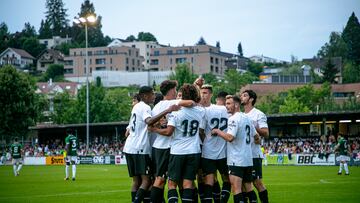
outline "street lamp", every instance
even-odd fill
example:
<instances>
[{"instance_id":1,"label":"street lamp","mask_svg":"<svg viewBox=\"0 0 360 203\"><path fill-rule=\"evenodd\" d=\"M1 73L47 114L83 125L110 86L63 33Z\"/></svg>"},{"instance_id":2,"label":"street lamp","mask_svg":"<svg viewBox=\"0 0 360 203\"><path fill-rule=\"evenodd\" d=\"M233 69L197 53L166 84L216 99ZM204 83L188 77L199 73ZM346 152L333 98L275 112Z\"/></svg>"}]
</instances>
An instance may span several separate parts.
<instances>
[{"instance_id":1,"label":"street lamp","mask_svg":"<svg viewBox=\"0 0 360 203\"><path fill-rule=\"evenodd\" d=\"M86 45L85 49L86 55L86 98L86 148L88 151L89 147L89 70L88 51L88 25L93 23L96 22L96 16L94 15L89 15L86 17L74 18L73 22L78 25L84 25L85 29L85 41Z\"/></svg>"}]
</instances>

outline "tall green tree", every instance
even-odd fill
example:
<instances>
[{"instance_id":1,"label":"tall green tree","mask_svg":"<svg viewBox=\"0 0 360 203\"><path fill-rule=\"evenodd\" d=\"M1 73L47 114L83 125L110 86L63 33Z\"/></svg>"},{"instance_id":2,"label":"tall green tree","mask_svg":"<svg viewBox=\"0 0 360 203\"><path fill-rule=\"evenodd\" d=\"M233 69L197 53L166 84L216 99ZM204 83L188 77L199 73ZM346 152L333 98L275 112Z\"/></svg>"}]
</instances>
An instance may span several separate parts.
<instances>
[{"instance_id":1,"label":"tall green tree","mask_svg":"<svg viewBox=\"0 0 360 203\"><path fill-rule=\"evenodd\" d=\"M353 61L357 64L360 64L360 24L358 18L356 17L354 11L351 16L350 16L346 26L345 27L342 34L343 39L345 42L347 46L347 57L348 59Z\"/></svg>"},{"instance_id":2,"label":"tall green tree","mask_svg":"<svg viewBox=\"0 0 360 203\"><path fill-rule=\"evenodd\" d=\"M173 80L177 80L178 82L178 87L181 87L184 83L188 83L192 84L195 80L198 77L194 74L192 74L192 73L188 65L189 64L182 63L184 64L177 64L176 68L175 69L175 73L170 76L170 79Z\"/></svg>"},{"instance_id":3,"label":"tall green tree","mask_svg":"<svg viewBox=\"0 0 360 203\"><path fill-rule=\"evenodd\" d=\"M248 71L252 72L254 75L259 76L259 75L263 70L264 64L258 63L257 63L250 61L248 64Z\"/></svg>"},{"instance_id":4,"label":"tall green tree","mask_svg":"<svg viewBox=\"0 0 360 203\"><path fill-rule=\"evenodd\" d=\"M325 43L318 52L317 56L320 58L335 57L341 57L344 59L348 58L347 57L347 46L342 36L341 37L341 33L336 32L332 32L330 35L330 37L329 42Z\"/></svg>"},{"instance_id":5,"label":"tall green tree","mask_svg":"<svg viewBox=\"0 0 360 203\"><path fill-rule=\"evenodd\" d=\"M48 68L43 76L43 78L39 81L45 82L50 80L51 79L55 82L60 82L64 80L64 66L61 64L50 64Z\"/></svg>"},{"instance_id":6,"label":"tall green tree","mask_svg":"<svg viewBox=\"0 0 360 203\"><path fill-rule=\"evenodd\" d=\"M149 32L139 32L138 34L137 41L152 41L157 42L157 40L155 36Z\"/></svg>"},{"instance_id":7,"label":"tall green tree","mask_svg":"<svg viewBox=\"0 0 360 203\"><path fill-rule=\"evenodd\" d=\"M30 78L28 74L22 73L17 71L14 67L6 65L0 69L0 134L5 136L6 139L11 139L16 136L20 137L22 136L26 136L28 131L28 127L35 124L37 116L37 107L35 103L36 99L35 90L35 85L34 81Z\"/></svg>"},{"instance_id":8,"label":"tall green tree","mask_svg":"<svg viewBox=\"0 0 360 203\"><path fill-rule=\"evenodd\" d=\"M25 50L34 57L36 58L46 47L46 45L42 44L40 44L38 39L35 37L29 37L27 38L23 38L24 40L21 48Z\"/></svg>"},{"instance_id":9,"label":"tall green tree","mask_svg":"<svg viewBox=\"0 0 360 203\"><path fill-rule=\"evenodd\" d=\"M0 53L1 53L6 49L8 48L8 43L10 36L10 34L8 30L8 27L5 22L1 22L0 25Z\"/></svg>"},{"instance_id":10,"label":"tall green tree","mask_svg":"<svg viewBox=\"0 0 360 203\"><path fill-rule=\"evenodd\" d=\"M356 64L356 63L351 61L347 61L344 65L343 70L343 83L355 83L360 82L360 64Z\"/></svg>"},{"instance_id":11,"label":"tall green tree","mask_svg":"<svg viewBox=\"0 0 360 203\"><path fill-rule=\"evenodd\" d=\"M62 0L46 0L46 7L47 11L45 12L46 16L46 20L50 25L51 30L52 32L52 36L58 36L65 37L67 33L68 28L68 24L67 13L67 9L64 8L65 5Z\"/></svg>"},{"instance_id":12,"label":"tall green tree","mask_svg":"<svg viewBox=\"0 0 360 203\"><path fill-rule=\"evenodd\" d=\"M47 39L52 38L52 32L51 28L50 21L46 20L42 20L40 25L39 32L39 37L37 38L42 39Z\"/></svg>"},{"instance_id":13,"label":"tall green tree","mask_svg":"<svg viewBox=\"0 0 360 203\"><path fill-rule=\"evenodd\" d=\"M127 41L134 42L132 41L137 41L136 37L133 35L128 36L125 40Z\"/></svg>"},{"instance_id":14,"label":"tall green tree","mask_svg":"<svg viewBox=\"0 0 360 203\"><path fill-rule=\"evenodd\" d=\"M37 37L37 33L35 27L30 24L29 22L28 22L24 24L24 27L22 31L21 32L23 37Z\"/></svg>"},{"instance_id":15,"label":"tall green tree","mask_svg":"<svg viewBox=\"0 0 360 203\"><path fill-rule=\"evenodd\" d=\"M323 75L324 76L322 78L323 82L335 83L336 74L339 72L338 70L332 62L330 57L327 61L325 65L326 66L321 67L321 71Z\"/></svg>"},{"instance_id":16,"label":"tall green tree","mask_svg":"<svg viewBox=\"0 0 360 203\"><path fill-rule=\"evenodd\" d=\"M237 49L240 56L243 57L243 51L241 42L239 42L238 45Z\"/></svg>"},{"instance_id":17,"label":"tall green tree","mask_svg":"<svg viewBox=\"0 0 360 203\"><path fill-rule=\"evenodd\" d=\"M196 44L197 45L206 45L207 44L204 38L203 39L202 35Z\"/></svg>"},{"instance_id":18,"label":"tall green tree","mask_svg":"<svg viewBox=\"0 0 360 203\"><path fill-rule=\"evenodd\" d=\"M97 19L95 23L89 25L88 28L88 36L92 36L88 38L88 46L91 47L105 46L112 41L109 37L104 37L104 35L102 31L102 16L96 14L94 5L89 0L85 0L81 5L80 12L78 13L79 17L86 17L90 15L98 16L97 17ZM73 24L73 25L70 30L70 34L73 39L79 44L83 47L85 46L85 32L84 28L80 27L78 26L80 25Z\"/></svg>"}]
</instances>

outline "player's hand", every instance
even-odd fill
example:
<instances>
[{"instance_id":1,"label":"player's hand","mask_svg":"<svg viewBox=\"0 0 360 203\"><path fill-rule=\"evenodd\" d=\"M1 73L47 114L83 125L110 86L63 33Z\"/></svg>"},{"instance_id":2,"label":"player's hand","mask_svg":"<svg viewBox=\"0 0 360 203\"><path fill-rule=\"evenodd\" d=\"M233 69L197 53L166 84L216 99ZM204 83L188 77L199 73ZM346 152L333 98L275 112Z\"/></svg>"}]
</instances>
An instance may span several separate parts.
<instances>
[{"instance_id":1,"label":"player's hand","mask_svg":"<svg viewBox=\"0 0 360 203\"><path fill-rule=\"evenodd\" d=\"M148 127L148 131L151 132L156 132L156 131L158 128L152 125L149 125Z\"/></svg>"},{"instance_id":2,"label":"player's hand","mask_svg":"<svg viewBox=\"0 0 360 203\"><path fill-rule=\"evenodd\" d=\"M175 111L177 111L182 107L178 105L173 105L169 107L168 110L169 113Z\"/></svg>"},{"instance_id":3,"label":"player's hand","mask_svg":"<svg viewBox=\"0 0 360 203\"><path fill-rule=\"evenodd\" d=\"M194 81L194 85L196 85L200 88L201 88L205 81L203 78L198 78Z\"/></svg>"},{"instance_id":4,"label":"player's hand","mask_svg":"<svg viewBox=\"0 0 360 203\"><path fill-rule=\"evenodd\" d=\"M211 130L211 134L214 135L218 135L220 130L216 128L215 128Z\"/></svg>"},{"instance_id":5,"label":"player's hand","mask_svg":"<svg viewBox=\"0 0 360 203\"><path fill-rule=\"evenodd\" d=\"M255 144L261 144L261 138L259 134L257 132L254 138Z\"/></svg>"}]
</instances>

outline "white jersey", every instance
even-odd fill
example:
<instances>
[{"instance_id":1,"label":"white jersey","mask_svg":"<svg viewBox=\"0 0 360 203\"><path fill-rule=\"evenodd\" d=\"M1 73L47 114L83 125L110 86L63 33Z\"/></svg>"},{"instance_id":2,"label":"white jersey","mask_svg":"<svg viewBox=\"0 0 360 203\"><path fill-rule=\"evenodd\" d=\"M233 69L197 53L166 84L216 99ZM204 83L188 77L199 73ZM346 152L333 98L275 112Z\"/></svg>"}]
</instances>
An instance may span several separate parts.
<instances>
[{"instance_id":1,"label":"white jersey","mask_svg":"<svg viewBox=\"0 0 360 203\"><path fill-rule=\"evenodd\" d=\"M153 133L156 137L152 147L159 149L166 149L170 148L170 144L171 138L170 136L164 136L157 133ZM164 111L168 108L173 105L177 105L178 104L180 100L163 100L154 106L154 107L152 111L152 116L158 115L160 113Z\"/></svg>"},{"instance_id":2,"label":"white jersey","mask_svg":"<svg viewBox=\"0 0 360 203\"><path fill-rule=\"evenodd\" d=\"M228 115L227 111L225 106L215 105L211 104L209 107L205 107L205 123L206 121L205 128L205 138L203 142L202 153L203 158L215 160L222 159L226 157L226 141L222 138L218 136L211 133L211 130L215 128L219 129L225 132L227 131Z\"/></svg>"},{"instance_id":3,"label":"white jersey","mask_svg":"<svg viewBox=\"0 0 360 203\"><path fill-rule=\"evenodd\" d=\"M227 133L233 135L235 140L227 143L227 164L230 166L240 166L242 167L253 166L253 162L251 148L251 142L253 142L256 131L251 121L245 114L237 111L234 115L229 118L228 122L228 126Z\"/></svg>"},{"instance_id":4,"label":"white jersey","mask_svg":"<svg viewBox=\"0 0 360 203\"><path fill-rule=\"evenodd\" d=\"M254 127L264 128L268 128L267 119L266 115L262 112L259 110L255 108L253 108L250 112L246 113L246 117L247 116L252 120ZM263 158L263 153L262 153L260 144L255 144L253 141L252 146L252 150L253 158Z\"/></svg>"},{"instance_id":5,"label":"white jersey","mask_svg":"<svg viewBox=\"0 0 360 203\"><path fill-rule=\"evenodd\" d=\"M150 155L151 150L150 143L148 135L147 125L144 120L151 117L151 110L150 106L141 101L134 106L131 113L131 117L129 123L130 133L126 140L126 141L123 152L130 154L148 154Z\"/></svg>"},{"instance_id":6,"label":"white jersey","mask_svg":"<svg viewBox=\"0 0 360 203\"><path fill-rule=\"evenodd\" d=\"M203 107L196 106L188 108L183 107L179 111L171 113L168 120L168 126L174 126L175 130L172 137L170 145L170 154L179 155L194 154L201 153L200 144L199 128L204 129L203 125L204 125L203 119L205 115L205 111Z\"/></svg>"}]
</instances>

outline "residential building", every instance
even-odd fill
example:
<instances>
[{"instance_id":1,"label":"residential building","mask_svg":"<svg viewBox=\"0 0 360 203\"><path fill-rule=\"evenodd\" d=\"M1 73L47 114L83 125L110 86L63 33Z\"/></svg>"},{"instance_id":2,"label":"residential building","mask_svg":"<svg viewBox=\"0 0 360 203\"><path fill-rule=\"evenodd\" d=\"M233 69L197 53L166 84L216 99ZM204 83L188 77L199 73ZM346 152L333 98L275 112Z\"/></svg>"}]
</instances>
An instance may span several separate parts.
<instances>
[{"instance_id":1,"label":"residential building","mask_svg":"<svg viewBox=\"0 0 360 203\"><path fill-rule=\"evenodd\" d=\"M224 52L221 52L219 53L225 57L226 57L225 62L225 66L229 69L235 69L242 72L247 70L249 59L245 57L240 56L240 55Z\"/></svg>"},{"instance_id":2,"label":"residential building","mask_svg":"<svg viewBox=\"0 0 360 203\"><path fill-rule=\"evenodd\" d=\"M39 39L39 43L42 44L46 45L47 49L52 49L59 45L61 45L63 43L69 43L71 42L71 38L67 37L66 38L62 38L59 36L53 36L52 38L48 39Z\"/></svg>"},{"instance_id":3,"label":"residential building","mask_svg":"<svg viewBox=\"0 0 360 203\"><path fill-rule=\"evenodd\" d=\"M256 92L259 98L269 95L276 95L282 92L285 92L291 89L295 89L303 86L307 84L301 84L279 83L255 83L253 84L249 84L241 88L240 92L244 91L245 90L250 89ZM331 84L331 91L336 103L342 103L346 101L348 101L349 97L354 97L359 103L360 101L360 83L353 83L349 84ZM313 84L314 88L318 89L321 88L321 84Z\"/></svg>"},{"instance_id":4,"label":"residential building","mask_svg":"<svg viewBox=\"0 0 360 203\"><path fill-rule=\"evenodd\" d=\"M27 68L32 65L33 65L34 61L35 58L32 56L27 52L25 50L13 48L8 48L0 54L0 66L7 65L11 65L15 67L15 68L22 69L22 70Z\"/></svg>"},{"instance_id":5,"label":"residential building","mask_svg":"<svg viewBox=\"0 0 360 203\"><path fill-rule=\"evenodd\" d=\"M88 48L89 68L89 75L91 75L92 71L98 70L121 71L125 71L136 72L144 70L142 63L144 59L139 53L139 49L132 47L120 46L122 47L96 47ZM69 55L64 58L65 63L64 69L65 73L64 75L66 78L71 77L86 77L86 53L85 48L77 48L75 49L70 49Z\"/></svg>"},{"instance_id":6,"label":"residential building","mask_svg":"<svg viewBox=\"0 0 360 203\"><path fill-rule=\"evenodd\" d=\"M46 96L49 101L49 110L43 113L47 116L50 115L48 114L54 111L54 107L53 98L54 98L56 94L61 93L67 92L71 95L73 96L77 95L80 85L76 83L70 82L52 82L52 79L50 79L49 82L42 82L36 83L37 87L36 93L46 95Z\"/></svg>"},{"instance_id":7,"label":"residential building","mask_svg":"<svg viewBox=\"0 0 360 203\"><path fill-rule=\"evenodd\" d=\"M64 56L60 51L52 49L46 49L40 53L37 59L37 70L43 72L44 72L48 69L49 65L54 64L64 64Z\"/></svg>"},{"instance_id":8,"label":"residential building","mask_svg":"<svg viewBox=\"0 0 360 203\"><path fill-rule=\"evenodd\" d=\"M208 45L197 45L193 46L166 47L156 48L152 48L150 55L150 69L158 71L174 71L177 64L185 63L188 64L191 70L195 74L199 74L212 73L215 75L222 76L225 72L227 68L225 64L226 58L220 53L220 48Z\"/></svg>"},{"instance_id":9,"label":"residential building","mask_svg":"<svg viewBox=\"0 0 360 203\"><path fill-rule=\"evenodd\" d=\"M282 74L283 68L269 68L265 67L263 68L263 72L259 74L260 83L310 83L312 82L312 78L310 74L311 67L307 65L303 65L301 68L302 72L301 74L292 74L288 75Z\"/></svg>"},{"instance_id":10,"label":"residential building","mask_svg":"<svg viewBox=\"0 0 360 203\"><path fill-rule=\"evenodd\" d=\"M151 49L156 48L160 48L164 46L158 44L157 42L151 41L135 41L129 42L125 40L117 39L114 40L107 46L110 47L125 46L137 48L139 49L139 54L144 57L144 60L143 65L145 70L149 69L150 65L150 57Z\"/></svg>"},{"instance_id":11,"label":"residential building","mask_svg":"<svg viewBox=\"0 0 360 203\"><path fill-rule=\"evenodd\" d=\"M248 58L250 59L250 60L256 63L289 63L285 61L284 61L269 57L261 55L255 55Z\"/></svg>"},{"instance_id":12,"label":"residential building","mask_svg":"<svg viewBox=\"0 0 360 203\"><path fill-rule=\"evenodd\" d=\"M309 59L303 59L303 62L309 65L314 71L314 73L320 76L323 76L322 72L322 68L326 66L328 62L328 59L326 58L314 58L316 57ZM331 64L333 64L338 72L337 73L335 76L336 77L335 80L337 83L342 83L342 58L340 57L332 57L330 60Z\"/></svg>"}]
</instances>

